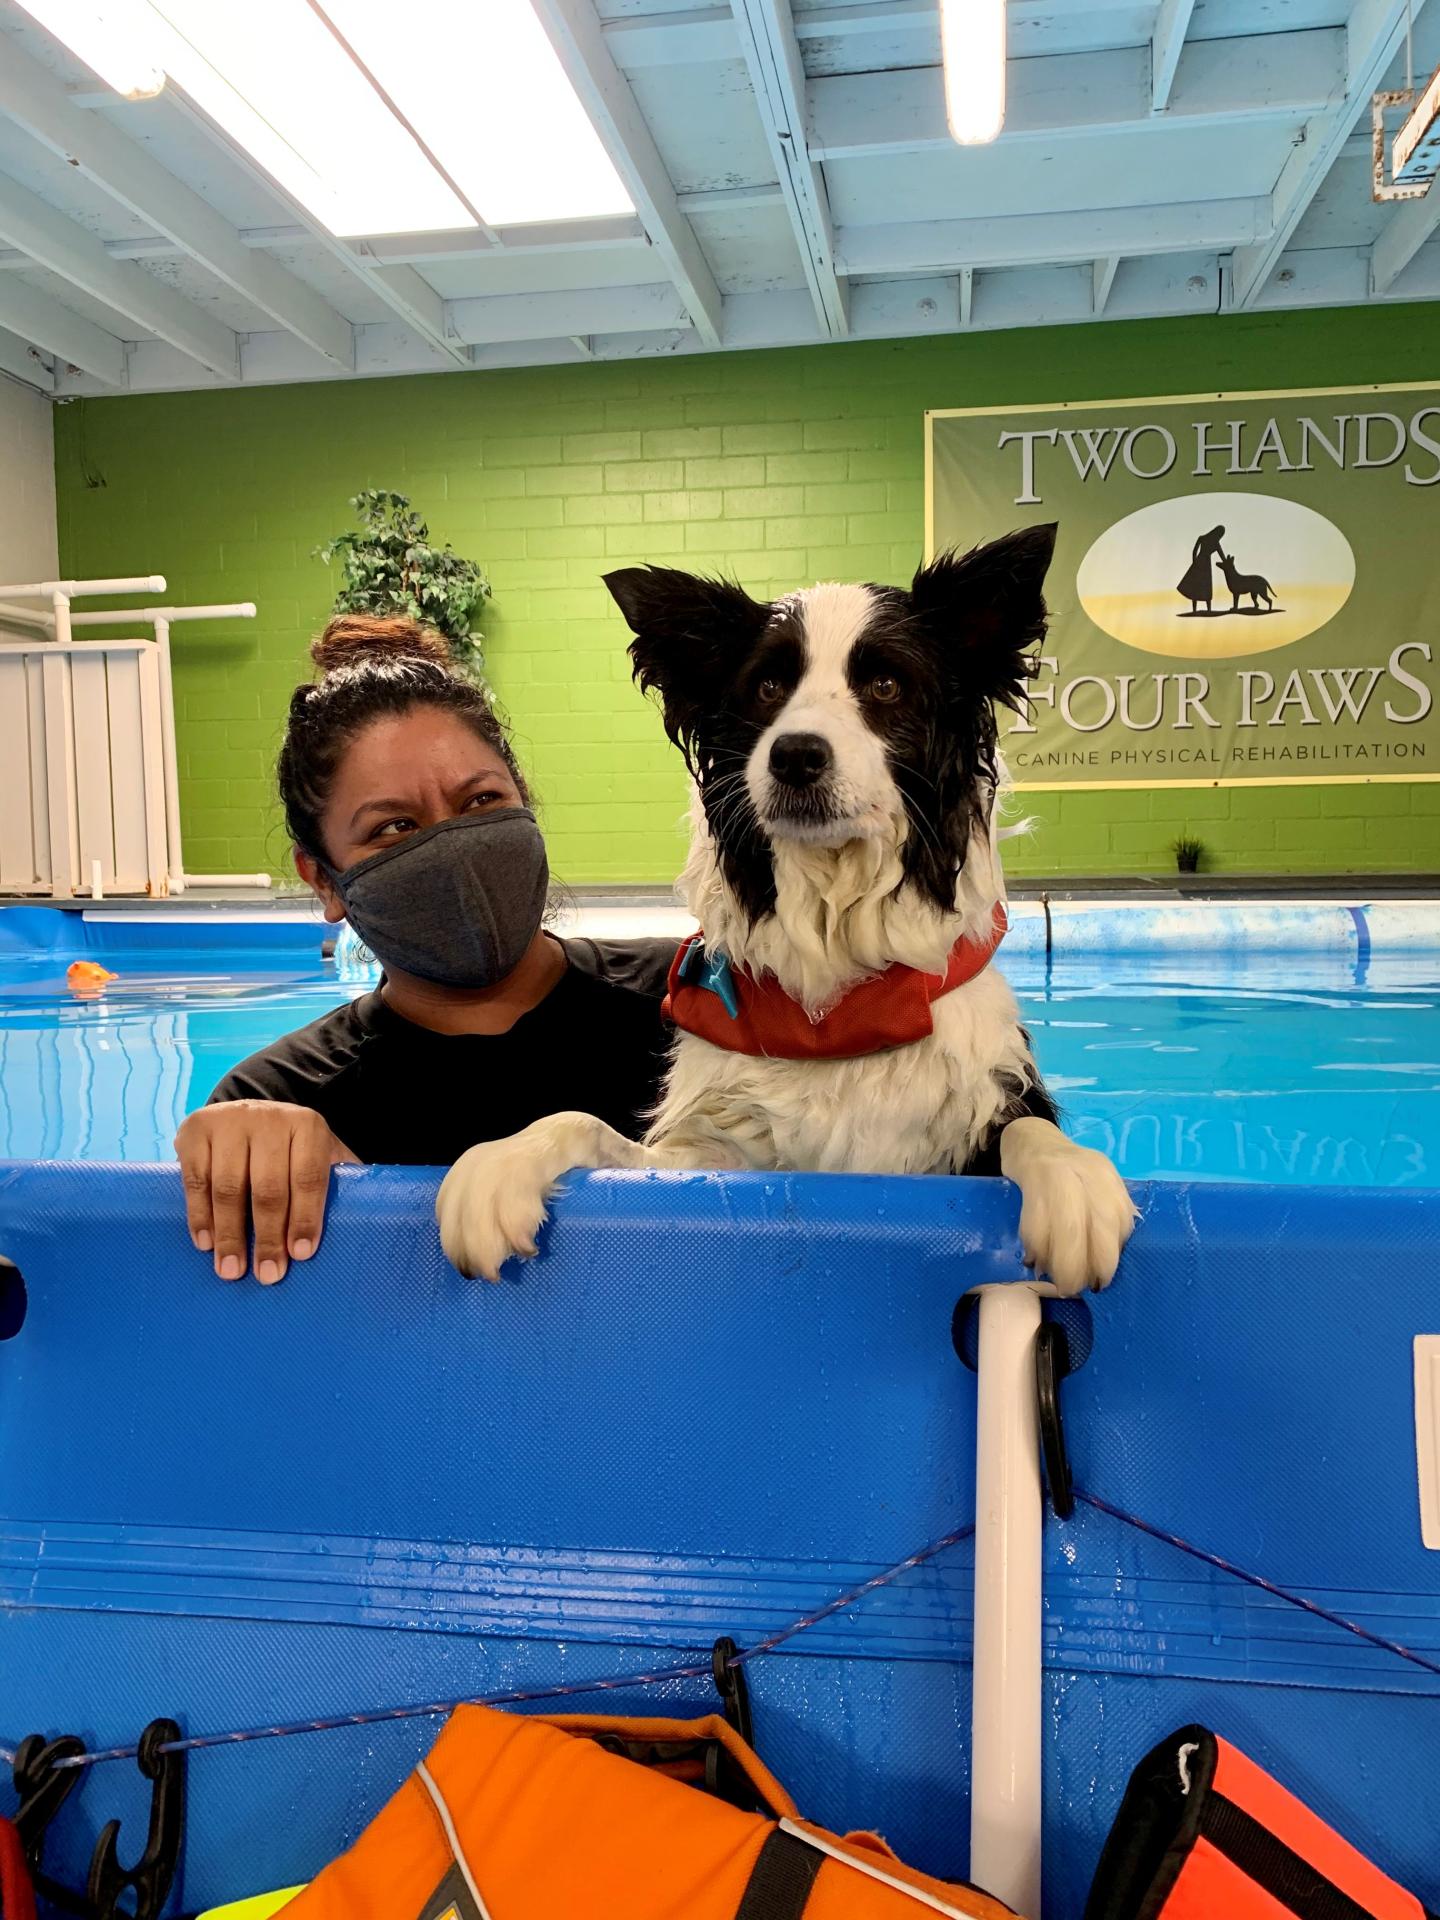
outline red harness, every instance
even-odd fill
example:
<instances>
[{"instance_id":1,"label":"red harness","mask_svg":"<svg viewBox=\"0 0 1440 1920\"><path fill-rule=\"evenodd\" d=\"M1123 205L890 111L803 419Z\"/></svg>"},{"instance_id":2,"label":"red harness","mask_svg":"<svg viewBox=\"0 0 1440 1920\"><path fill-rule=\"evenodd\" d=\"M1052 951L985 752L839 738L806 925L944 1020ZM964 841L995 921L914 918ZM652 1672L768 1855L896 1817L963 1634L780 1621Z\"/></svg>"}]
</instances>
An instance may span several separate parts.
<instances>
[{"instance_id":1,"label":"red harness","mask_svg":"<svg viewBox=\"0 0 1440 1920\"><path fill-rule=\"evenodd\" d=\"M772 974L754 977L705 952L703 932L695 934L681 946L671 967L665 1013L675 1026L727 1051L772 1058L813 1060L854 1058L913 1043L933 1033L932 1002L978 976L988 965L1008 927L1004 906L996 903L990 935L981 939L961 938L952 949L945 974L932 974L898 963L857 983L829 1010L816 1019L784 991Z\"/></svg>"}]
</instances>

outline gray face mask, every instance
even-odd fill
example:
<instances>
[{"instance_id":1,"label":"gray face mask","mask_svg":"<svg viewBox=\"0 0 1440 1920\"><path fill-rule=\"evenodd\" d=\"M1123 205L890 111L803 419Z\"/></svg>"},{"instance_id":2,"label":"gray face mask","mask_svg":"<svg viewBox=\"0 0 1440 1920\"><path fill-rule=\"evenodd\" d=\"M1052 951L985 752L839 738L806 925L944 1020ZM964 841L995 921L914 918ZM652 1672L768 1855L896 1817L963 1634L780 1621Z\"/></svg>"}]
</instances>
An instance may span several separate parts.
<instances>
[{"instance_id":1,"label":"gray face mask","mask_svg":"<svg viewBox=\"0 0 1440 1920\"><path fill-rule=\"evenodd\" d=\"M435 983L458 988L485 988L501 981L516 969L541 926L546 905L549 873L545 845L532 812L516 807L455 817L415 833L331 877L352 926L383 964Z\"/></svg>"}]
</instances>

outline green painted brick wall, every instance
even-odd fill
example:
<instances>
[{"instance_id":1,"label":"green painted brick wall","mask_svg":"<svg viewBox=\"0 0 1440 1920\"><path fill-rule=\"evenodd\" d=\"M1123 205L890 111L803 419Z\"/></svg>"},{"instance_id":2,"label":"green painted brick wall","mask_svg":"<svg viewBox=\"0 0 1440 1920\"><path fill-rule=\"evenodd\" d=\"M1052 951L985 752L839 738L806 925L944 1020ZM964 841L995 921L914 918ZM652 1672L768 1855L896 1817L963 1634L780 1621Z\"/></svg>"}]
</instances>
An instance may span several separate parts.
<instances>
[{"instance_id":1,"label":"green painted brick wall","mask_svg":"<svg viewBox=\"0 0 1440 1920\"><path fill-rule=\"evenodd\" d=\"M187 865L196 872L286 868L270 773L289 694L329 604L329 579L310 549L348 522L347 497L375 484L410 493L436 533L488 567L497 593L487 623L489 667L542 800L555 870L568 883L669 881L682 853L683 777L654 712L630 685L623 625L598 580L605 568L652 559L732 571L761 596L824 578L908 579L922 547L925 408L1433 378L1440 370L1438 309L1419 307L1112 325L748 354L89 401L59 408L55 443L63 572L73 576L163 571L177 602L257 600L258 621L177 629L175 672ZM1205 838L1218 871L1424 870L1440 867L1440 784L1034 795L1037 832L1006 849L1011 871L1057 875L1165 872L1172 838L1184 827Z\"/></svg>"}]
</instances>

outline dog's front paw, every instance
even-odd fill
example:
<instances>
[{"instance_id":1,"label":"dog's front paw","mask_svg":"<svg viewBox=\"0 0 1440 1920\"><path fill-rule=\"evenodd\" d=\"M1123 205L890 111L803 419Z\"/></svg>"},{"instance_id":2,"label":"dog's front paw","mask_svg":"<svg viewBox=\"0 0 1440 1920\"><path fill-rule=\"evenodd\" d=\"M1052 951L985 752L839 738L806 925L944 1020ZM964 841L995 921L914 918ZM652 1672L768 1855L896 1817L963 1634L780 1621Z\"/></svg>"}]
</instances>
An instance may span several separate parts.
<instances>
[{"instance_id":1,"label":"dog's front paw","mask_svg":"<svg viewBox=\"0 0 1440 1920\"><path fill-rule=\"evenodd\" d=\"M436 1213L444 1253L463 1274L495 1281L508 1258L536 1256L538 1234L547 1217L547 1201L564 1174L577 1168L633 1164L640 1151L599 1121L582 1113L560 1113L535 1123L517 1135L473 1147L459 1158L446 1176L437 1194Z\"/></svg>"},{"instance_id":2,"label":"dog's front paw","mask_svg":"<svg viewBox=\"0 0 1440 1920\"><path fill-rule=\"evenodd\" d=\"M1021 1189L1020 1239L1025 1263L1052 1281L1062 1297L1109 1285L1138 1216L1128 1191L1112 1163L1100 1152L1075 1144L1047 1121L1028 1118L1010 1123L1001 1138L1001 1168Z\"/></svg>"},{"instance_id":3,"label":"dog's front paw","mask_svg":"<svg viewBox=\"0 0 1440 1920\"><path fill-rule=\"evenodd\" d=\"M537 1234L546 1217L546 1204L556 1177L530 1152L523 1150L524 1134L510 1139L478 1145L464 1153L447 1174L437 1194L436 1215L445 1256L466 1276L498 1281L503 1264L512 1256L533 1257L537 1251Z\"/></svg>"}]
</instances>

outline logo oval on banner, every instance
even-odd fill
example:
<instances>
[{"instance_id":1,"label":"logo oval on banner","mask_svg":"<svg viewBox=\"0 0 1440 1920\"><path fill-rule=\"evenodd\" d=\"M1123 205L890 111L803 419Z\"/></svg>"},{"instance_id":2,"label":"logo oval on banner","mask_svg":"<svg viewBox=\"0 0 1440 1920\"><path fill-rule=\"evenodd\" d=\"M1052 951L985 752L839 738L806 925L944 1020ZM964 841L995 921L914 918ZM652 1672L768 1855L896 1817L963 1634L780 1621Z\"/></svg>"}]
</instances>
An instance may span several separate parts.
<instances>
[{"instance_id":1,"label":"logo oval on banner","mask_svg":"<svg viewBox=\"0 0 1440 1920\"><path fill-rule=\"evenodd\" d=\"M1077 571L1077 595L1088 617L1115 640L1148 653L1187 659L1221 659L1265 652L1292 644L1324 626L1346 604L1355 583L1355 556L1346 537L1323 515L1286 498L1238 492L1206 492L1155 502L1114 523L1095 540Z\"/></svg>"}]
</instances>

